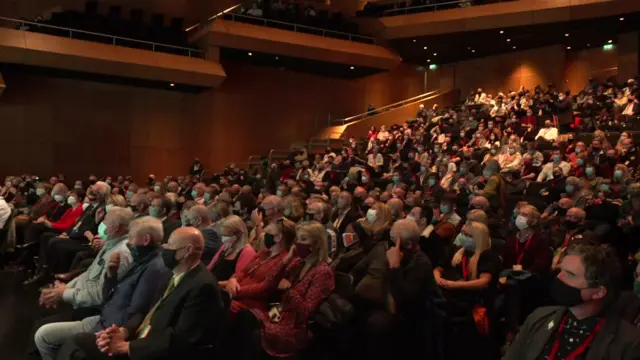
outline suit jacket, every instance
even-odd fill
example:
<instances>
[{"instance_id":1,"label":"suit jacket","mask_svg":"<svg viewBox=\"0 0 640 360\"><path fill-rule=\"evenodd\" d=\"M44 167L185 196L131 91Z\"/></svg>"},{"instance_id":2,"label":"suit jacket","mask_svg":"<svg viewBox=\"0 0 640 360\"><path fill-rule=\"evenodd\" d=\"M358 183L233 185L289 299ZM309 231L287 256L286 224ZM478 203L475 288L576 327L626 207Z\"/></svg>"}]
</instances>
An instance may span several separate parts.
<instances>
[{"instance_id":1,"label":"suit jacket","mask_svg":"<svg viewBox=\"0 0 640 360\"><path fill-rule=\"evenodd\" d=\"M98 228L98 224L96 221L96 214L99 208L105 208L105 204L89 204L87 208L83 212L83 213L76 221L76 222L69 231L68 234L70 238L81 239L87 240L84 238L84 234L87 230L95 234Z\"/></svg>"},{"instance_id":2,"label":"suit jacket","mask_svg":"<svg viewBox=\"0 0 640 360\"><path fill-rule=\"evenodd\" d=\"M344 217L337 228L337 232L338 237L342 237L341 236L344 232L349 224L350 224L357 220L359 217L355 210L351 209L345 214L345 216ZM338 211L336 214L335 218L332 219L332 225L341 215L342 214Z\"/></svg>"},{"instance_id":3,"label":"suit jacket","mask_svg":"<svg viewBox=\"0 0 640 360\"><path fill-rule=\"evenodd\" d=\"M168 217L162 222L163 226L163 243L167 243L169 238L173 231L177 229L182 226L181 220L172 220L172 219Z\"/></svg>"},{"instance_id":4,"label":"suit jacket","mask_svg":"<svg viewBox=\"0 0 640 360\"><path fill-rule=\"evenodd\" d=\"M136 331L143 321L147 313L139 312L130 319L125 326L130 336L130 358L134 360L171 359L213 359L215 352L213 346L217 342L223 319L223 302L216 278L200 263L186 274L178 285L157 307L150 323L150 330L145 338L137 339ZM159 302L167 286L163 286L157 296Z\"/></svg>"},{"instance_id":5,"label":"suit jacket","mask_svg":"<svg viewBox=\"0 0 640 360\"><path fill-rule=\"evenodd\" d=\"M551 337L557 335L559 325L568 310L563 307L542 307L533 312L527 319L514 342L502 360L535 360L539 359L544 348ZM597 334L585 355L584 360L630 360L640 358L640 331L627 322L612 313L609 313L601 329Z\"/></svg>"}]
</instances>

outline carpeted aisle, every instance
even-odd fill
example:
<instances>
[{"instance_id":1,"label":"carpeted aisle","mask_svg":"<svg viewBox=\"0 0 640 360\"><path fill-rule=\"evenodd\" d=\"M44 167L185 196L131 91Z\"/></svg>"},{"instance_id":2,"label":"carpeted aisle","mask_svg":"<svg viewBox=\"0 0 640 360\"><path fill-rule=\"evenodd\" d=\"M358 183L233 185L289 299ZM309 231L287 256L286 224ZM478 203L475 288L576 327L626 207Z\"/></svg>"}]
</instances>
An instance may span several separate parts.
<instances>
[{"instance_id":1,"label":"carpeted aisle","mask_svg":"<svg viewBox=\"0 0 640 360\"><path fill-rule=\"evenodd\" d=\"M26 278L26 274L7 271L0 271L0 359L5 360L22 360L27 358L26 351L29 341L31 331L34 321L42 316L42 311L38 305L38 290L36 287L26 288L21 284Z\"/></svg>"}]
</instances>

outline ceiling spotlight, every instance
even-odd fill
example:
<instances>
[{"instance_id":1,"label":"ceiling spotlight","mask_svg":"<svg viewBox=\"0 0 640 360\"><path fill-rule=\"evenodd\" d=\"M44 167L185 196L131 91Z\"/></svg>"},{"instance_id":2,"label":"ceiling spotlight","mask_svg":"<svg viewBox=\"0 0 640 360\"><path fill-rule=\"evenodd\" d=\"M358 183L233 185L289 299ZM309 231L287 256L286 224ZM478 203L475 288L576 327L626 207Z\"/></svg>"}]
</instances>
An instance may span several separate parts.
<instances>
[{"instance_id":1,"label":"ceiling spotlight","mask_svg":"<svg viewBox=\"0 0 640 360\"><path fill-rule=\"evenodd\" d=\"M624 17L620 17L619 19L620 21L624 21Z\"/></svg>"},{"instance_id":2,"label":"ceiling spotlight","mask_svg":"<svg viewBox=\"0 0 640 360\"><path fill-rule=\"evenodd\" d=\"M413 39L412 42L414 43L418 40L415 39Z\"/></svg>"},{"instance_id":3,"label":"ceiling spotlight","mask_svg":"<svg viewBox=\"0 0 640 360\"><path fill-rule=\"evenodd\" d=\"M565 33L565 37L568 37L569 35L569 33Z\"/></svg>"},{"instance_id":4,"label":"ceiling spotlight","mask_svg":"<svg viewBox=\"0 0 640 360\"><path fill-rule=\"evenodd\" d=\"M614 40L608 40L608 42L610 45L613 41Z\"/></svg>"},{"instance_id":5,"label":"ceiling spotlight","mask_svg":"<svg viewBox=\"0 0 640 360\"><path fill-rule=\"evenodd\" d=\"M509 42L512 40L510 39L505 40L508 42Z\"/></svg>"},{"instance_id":6,"label":"ceiling spotlight","mask_svg":"<svg viewBox=\"0 0 640 360\"><path fill-rule=\"evenodd\" d=\"M468 50L471 50L471 47L468 47Z\"/></svg>"},{"instance_id":7,"label":"ceiling spotlight","mask_svg":"<svg viewBox=\"0 0 640 360\"><path fill-rule=\"evenodd\" d=\"M475 53L475 50L471 50L472 53Z\"/></svg>"},{"instance_id":8,"label":"ceiling spotlight","mask_svg":"<svg viewBox=\"0 0 640 360\"><path fill-rule=\"evenodd\" d=\"M427 62L431 62L431 60L429 59L427 59Z\"/></svg>"},{"instance_id":9,"label":"ceiling spotlight","mask_svg":"<svg viewBox=\"0 0 640 360\"><path fill-rule=\"evenodd\" d=\"M433 53L433 56L437 56L437 53Z\"/></svg>"},{"instance_id":10,"label":"ceiling spotlight","mask_svg":"<svg viewBox=\"0 0 640 360\"><path fill-rule=\"evenodd\" d=\"M590 44L587 44L587 47L590 47Z\"/></svg>"},{"instance_id":11,"label":"ceiling spotlight","mask_svg":"<svg viewBox=\"0 0 640 360\"><path fill-rule=\"evenodd\" d=\"M248 56L252 56L252 53L250 52L249 51Z\"/></svg>"},{"instance_id":12,"label":"ceiling spotlight","mask_svg":"<svg viewBox=\"0 0 640 360\"><path fill-rule=\"evenodd\" d=\"M354 70L355 69L353 65L352 67L351 65L350 70Z\"/></svg>"},{"instance_id":13,"label":"ceiling spotlight","mask_svg":"<svg viewBox=\"0 0 640 360\"><path fill-rule=\"evenodd\" d=\"M516 46L513 46L513 49L516 49Z\"/></svg>"},{"instance_id":14,"label":"ceiling spotlight","mask_svg":"<svg viewBox=\"0 0 640 360\"><path fill-rule=\"evenodd\" d=\"M170 87L174 87L176 85L174 83L170 83L169 85Z\"/></svg>"},{"instance_id":15,"label":"ceiling spotlight","mask_svg":"<svg viewBox=\"0 0 640 360\"><path fill-rule=\"evenodd\" d=\"M424 46L423 49L426 50L427 50L427 46Z\"/></svg>"},{"instance_id":16,"label":"ceiling spotlight","mask_svg":"<svg viewBox=\"0 0 640 360\"><path fill-rule=\"evenodd\" d=\"M500 34L504 34L504 31L502 30L501 29Z\"/></svg>"},{"instance_id":17,"label":"ceiling spotlight","mask_svg":"<svg viewBox=\"0 0 640 360\"><path fill-rule=\"evenodd\" d=\"M567 50L571 50L571 47L569 46L566 47Z\"/></svg>"},{"instance_id":18,"label":"ceiling spotlight","mask_svg":"<svg viewBox=\"0 0 640 360\"><path fill-rule=\"evenodd\" d=\"M276 55L275 60L279 60L279 56L278 58Z\"/></svg>"}]
</instances>

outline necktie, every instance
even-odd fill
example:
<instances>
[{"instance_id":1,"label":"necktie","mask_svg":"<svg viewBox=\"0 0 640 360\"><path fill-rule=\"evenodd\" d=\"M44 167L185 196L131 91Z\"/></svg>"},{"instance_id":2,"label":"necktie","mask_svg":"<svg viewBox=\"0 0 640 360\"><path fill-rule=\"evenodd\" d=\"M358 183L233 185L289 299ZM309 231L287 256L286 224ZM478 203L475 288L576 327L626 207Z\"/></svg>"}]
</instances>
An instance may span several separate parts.
<instances>
[{"instance_id":1,"label":"necktie","mask_svg":"<svg viewBox=\"0 0 640 360\"><path fill-rule=\"evenodd\" d=\"M170 294L176 287L178 282L178 278L174 275L169 283L165 292L162 297L154 306L147 315L137 330L138 338L139 339L143 338L147 336L151 328L150 324L153 316L155 312L158 307Z\"/></svg>"}]
</instances>

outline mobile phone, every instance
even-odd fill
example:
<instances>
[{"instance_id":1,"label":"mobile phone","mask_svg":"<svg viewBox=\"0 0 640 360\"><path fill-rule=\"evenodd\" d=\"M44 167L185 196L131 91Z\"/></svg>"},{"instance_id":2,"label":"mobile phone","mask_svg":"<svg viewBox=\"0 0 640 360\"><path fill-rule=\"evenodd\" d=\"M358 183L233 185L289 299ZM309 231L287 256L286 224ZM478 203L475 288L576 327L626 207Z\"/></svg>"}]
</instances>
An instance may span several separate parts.
<instances>
[{"instance_id":1,"label":"mobile phone","mask_svg":"<svg viewBox=\"0 0 640 360\"><path fill-rule=\"evenodd\" d=\"M344 233L342 236L343 240L343 244L345 248L348 248L349 247L358 241L358 240L353 233Z\"/></svg>"}]
</instances>

